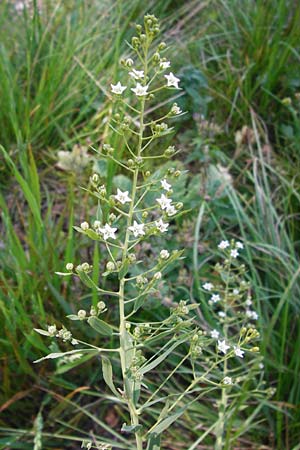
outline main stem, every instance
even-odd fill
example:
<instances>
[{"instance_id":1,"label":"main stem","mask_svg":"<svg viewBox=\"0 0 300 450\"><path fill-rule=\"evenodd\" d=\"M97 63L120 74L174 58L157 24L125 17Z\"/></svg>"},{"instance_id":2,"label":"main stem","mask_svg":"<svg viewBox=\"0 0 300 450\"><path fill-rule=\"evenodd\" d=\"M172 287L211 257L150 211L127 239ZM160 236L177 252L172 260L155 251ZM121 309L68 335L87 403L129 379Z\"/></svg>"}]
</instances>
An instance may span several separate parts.
<instances>
[{"instance_id":1,"label":"main stem","mask_svg":"<svg viewBox=\"0 0 300 450\"><path fill-rule=\"evenodd\" d=\"M129 351L134 351L131 341L128 338L128 332L126 331L125 308L125 300L124 296L125 290L125 274L119 283L119 324L120 346L120 356L125 398L126 399L131 419L131 425L139 425L139 417L133 398L133 382L128 377L127 373L129 368L127 362L127 355ZM139 170L136 166L133 177L131 196L131 201L127 221L127 225L123 249L122 252L122 265L124 265L126 261L129 243L129 238L130 234L129 229L133 222L133 219ZM140 157L143 143L144 117L145 101L145 97L142 97L141 103L139 139L138 138L137 157ZM143 450L143 438L138 430L135 434L137 450ZM145 63L144 67L145 81L147 74L147 48L145 54Z\"/></svg>"},{"instance_id":2,"label":"main stem","mask_svg":"<svg viewBox=\"0 0 300 450\"><path fill-rule=\"evenodd\" d=\"M220 403L219 408L219 415L217 424L216 429L216 439L215 450L223 450L225 446L224 442L224 438L226 417L225 415L226 413L228 398L227 393L227 389L223 387L222 390L222 394ZM229 276L231 265L231 259L230 259L227 279L225 288L224 303L224 311L226 315L226 321L228 310L227 299L228 295L229 283ZM227 362L227 358L225 358L223 366L223 380L227 375L228 371ZM226 342L228 338L228 325L225 321L224 327L224 336Z\"/></svg>"}]
</instances>

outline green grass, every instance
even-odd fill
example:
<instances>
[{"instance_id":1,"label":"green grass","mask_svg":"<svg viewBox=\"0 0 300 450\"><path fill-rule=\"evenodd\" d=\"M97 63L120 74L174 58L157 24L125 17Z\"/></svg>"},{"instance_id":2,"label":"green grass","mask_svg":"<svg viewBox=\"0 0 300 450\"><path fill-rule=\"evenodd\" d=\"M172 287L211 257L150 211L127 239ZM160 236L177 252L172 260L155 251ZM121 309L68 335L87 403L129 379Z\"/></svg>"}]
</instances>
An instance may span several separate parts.
<instances>
[{"instance_id":1,"label":"green grass","mask_svg":"<svg viewBox=\"0 0 300 450\"><path fill-rule=\"evenodd\" d=\"M9 2L0 2L0 24L3 31L0 47L0 143L3 147L0 154L1 211L0 302L2 385L1 404L7 402L0 423L0 448L32 448L34 436L42 435L44 443L50 448L54 429L57 444L65 448L76 448L85 429L95 428L96 435L101 435L109 405L106 395L99 392L101 374L97 364L87 363L82 374L80 370L57 376L52 365L41 367L33 366L32 361L48 352L45 343L31 330L76 308L86 291L77 286L75 291L69 283L53 274L76 255L87 256L80 241L74 238L72 226L85 216L91 205L81 203L82 193L77 186L87 180L88 170L79 177L57 171L54 166L58 149L71 149L75 143L85 143L87 138L97 145L110 131L102 119L110 115L104 89L118 77L117 64L125 49L124 40L130 38L130 27L145 11L141 2L88 2L75 0L70 2L59 2L40 13L17 16L9 7ZM257 436L270 448L296 450L300 437L299 354L300 350L299 319L299 178L297 174L300 164L298 137L299 117L279 100L300 90L300 81L298 72L300 33L299 29L300 9L296 2L219 0L199 6L199 2L152 1L148 8L162 18L167 42L173 42L174 65L185 79L186 107L193 112L205 113L214 118L225 130L214 145L223 149L211 154L212 163L218 162L216 155L229 164L235 181L222 198L212 197L195 221L200 206L198 196L186 195L195 213L191 216L194 239L194 267L191 250L187 249L186 269L194 273L193 288L181 286L176 295L192 292L194 300L202 302L198 288L214 257L214 248L222 235L240 237L248 243L245 257L263 332L263 347L267 383L277 389L269 404L261 403L264 421L249 428L247 436L254 444ZM181 427L175 427L174 435L179 443L184 429L190 438L189 450L211 440L209 426L205 442L196 424L216 420L208 402L195 402ZM256 131L254 144L244 148L239 157L231 161L234 150L233 134L246 123ZM193 170L205 176L207 163L201 152L192 159ZM194 123L190 115L182 131L197 141ZM263 146L269 138L277 153L268 155ZM117 168L110 163L107 179L110 184ZM195 176L190 182L197 194L202 188ZM94 399L107 402L100 412ZM89 248L89 257L96 259L102 257ZM77 392L76 387L91 386L90 390ZM233 426L238 431L240 423L234 418ZM204 245L205 253L198 255L198 248ZM186 375L183 370L179 382L183 384ZM153 311L154 317L159 318L160 311ZM170 278L178 279L176 270ZM251 108L262 121L258 122ZM287 136L287 126L293 130Z\"/></svg>"}]
</instances>

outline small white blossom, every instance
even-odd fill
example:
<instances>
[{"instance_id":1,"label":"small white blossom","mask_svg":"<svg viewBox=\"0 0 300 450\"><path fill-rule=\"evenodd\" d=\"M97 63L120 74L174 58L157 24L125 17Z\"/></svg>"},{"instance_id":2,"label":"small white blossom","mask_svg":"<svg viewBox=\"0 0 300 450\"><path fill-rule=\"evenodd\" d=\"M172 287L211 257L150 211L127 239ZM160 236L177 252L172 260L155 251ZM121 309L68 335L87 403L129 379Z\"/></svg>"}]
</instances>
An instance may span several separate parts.
<instances>
[{"instance_id":1,"label":"small white blossom","mask_svg":"<svg viewBox=\"0 0 300 450\"><path fill-rule=\"evenodd\" d=\"M177 212L176 208L172 205L171 205L166 208L166 212L168 216L172 216L176 214Z\"/></svg>"},{"instance_id":2,"label":"small white blossom","mask_svg":"<svg viewBox=\"0 0 300 450\"><path fill-rule=\"evenodd\" d=\"M171 66L171 65L170 61L161 61L160 64L160 68L161 70L165 70Z\"/></svg>"},{"instance_id":3,"label":"small white blossom","mask_svg":"<svg viewBox=\"0 0 300 450\"><path fill-rule=\"evenodd\" d=\"M171 113L174 115L178 115L182 113L182 111L179 106L175 103L174 104L171 109Z\"/></svg>"},{"instance_id":4,"label":"small white blossom","mask_svg":"<svg viewBox=\"0 0 300 450\"><path fill-rule=\"evenodd\" d=\"M139 71L135 69L131 69L133 70L130 72L129 71L129 75L136 80L142 79L144 76L144 71Z\"/></svg>"},{"instance_id":5,"label":"small white blossom","mask_svg":"<svg viewBox=\"0 0 300 450\"><path fill-rule=\"evenodd\" d=\"M161 272L156 272L153 277L155 280L159 280L163 277L162 276Z\"/></svg>"},{"instance_id":6,"label":"small white blossom","mask_svg":"<svg viewBox=\"0 0 300 450\"><path fill-rule=\"evenodd\" d=\"M48 326L48 332L50 336L55 336L55 335L57 331L56 325L52 325Z\"/></svg>"},{"instance_id":7,"label":"small white blossom","mask_svg":"<svg viewBox=\"0 0 300 450\"><path fill-rule=\"evenodd\" d=\"M103 234L103 239L106 240L110 238L115 239L116 239L115 233L116 233L117 229L118 228L112 227L108 224L104 224L106 225L102 228L99 228L100 233Z\"/></svg>"},{"instance_id":8,"label":"small white blossom","mask_svg":"<svg viewBox=\"0 0 300 450\"><path fill-rule=\"evenodd\" d=\"M173 86L178 89L179 88L178 84L180 81L180 79L175 76L171 71L169 74L164 76L167 80L167 86L169 87Z\"/></svg>"},{"instance_id":9,"label":"small white blossom","mask_svg":"<svg viewBox=\"0 0 300 450\"><path fill-rule=\"evenodd\" d=\"M117 195L114 196L116 200L120 202L121 204L125 204L127 202L131 202L128 191L123 192L119 189L117 189Z\"/></svg>"},{"instance_id":10,"label":"small white blossom","mask_svg":"<svg viewBox=\"0 0 300 450\"><path fill-rule=\"evenodd\" d=\"M239 255L238 251L236 249L232 249L230 252L230 256L233 258L237 258Z\"/></svg>"},{"instance_id":11,"label":"small white blossom","mask_svg":"<svg viewBox=\"0 0 300 450\"><path fill-rule=\"evenodd\" d=\"M227 317L226 316L225 312L221 311L218 312L219 317L223 318Z\"/></svg>"},{"instance_id":12,"label":"small white blossom","mask_svg":"<svg viewBox=\"0 0 300 450\"><path fill-rule=\"evenodd\" d=\"M119 95L123 93L127 87L128 86L122 86L120 82L119 82L115 85L111 84L111 89L112 93Z\"/></svg>"},{"instance_id":13,"label":"small white blossom","mask_svg":"<svg viewBox=\"0 0 300 450\"><path fill-rule=\"evenodd\" d=\"M89 223L87 222L82 222L80 226L83 231L85 231L89 229Z\"/></svg>"},{"instance_id":14,"label":"small white blossom","mask_svg":"<svg viewBox=\"0 0 300 450\"><path fill-rule=\"evenodd\" d=\"M230 245L228 240L223 240L219 243L218 248L223 250L224 249L228 248L229 246Z\"/></svg>"},{"instance_id":15,"label":"small white blossom","mask_svg":"<svg viewBox=\"0 0 300 450\"><path fill-rule=\"evenodd\" d=\"M233 293L234 295L238 295L239 294L239 290L237 289L233 289Z\"/></svg>"},{"instance_id":16,"label":"small white blossom","mask_svg":"<svg viewBox=\"0 0 300 450\"><path fill-rule=\"evenodd\" d=\"M155 224L158 230L162 233L163 233L167 231L169 226L169 223L167 223L162 221L164 220L160 219L156 221L155 220Z\"/></svg>"},{"instance_id":17,"label":"small white blossom","mask_svg":"<svg viewBox=\"0 0 300 450\"><path fill-rule=\"evenodd\" d=\"M244 247L243 243L238 241L237 243L236 241L236 248L240 249L244 249Z\"/></svg>"},{"instance_id":18,"label":"small white blossom","mask_svg":"<svg viewBox=\"0 0 300 450\"><path fill-rule=\"evenodd\" d=\"M203 285L203 289L208 290L206 291L211 291L213 288L214 287L212 283L208 282L204 284Z\"/></svg>"},{"instance_id":19,"label":"small white blossom","mask_svg":"<svg viewBox=\"0 0 300 450\"><path fill-rule=\"evenodd\" d=\"M262 371L264 368L264 364L263 363L259 363L259 367Z\"/></svg>"},{"instance_id":20,"label":"small white blossom","mask_svg":"<svg viewBox=\"0 0 300 450\"><path fill-rule=\"evenodd\" d=\"M223 380L223 384L227 385L231 385L233 384L232 379L231 377L225 377Z\"/></svg>"},{"instance_id":21,"label":"small white blossom","mask_svg":"<svg viewBox=\"0 0 300 450\"><path fill-rule=\"evenodd\" d=\"M246 311L246 316L251 319L256 320L258 319L258 315L255 311L247 310Z\"/></svg>"},{"instance_id":22,"label":"small white blossom","mask_svg":"<svg viewBox=\"0 0 300 450\"><path fill-rule=\"evenodd\" d=\"M148 94L148 85L144 86L143 86L139 83L137 83L136 87L130 89L138 96L144 96Z\"/></svg>"},{"instance_id":23,"label":"small white blossom","mask_svg":"<svg viewBox=\"0 0 300 450\"><path fill-rule=\"evenodd\" d=\"M95 220L93 224L93 226L96 230L97 229L101 227L101 222L99 220Z\"/></svg>"},{"instance_id":24,"label":"small white blossom","mask_svg":"<svg viewBox=\"0 0 300 450\"><path fill-rule=\"evenodd\" d=\"M234 350L235 355L241 358L245 357L244 356L244 354L245 352L238 347L236 346L235 345Z\"/></svg>"},{"instance_id":25,"label":"small white blossom","mask_svg":"<svg viewBox=\"0 0 300 450\"><path fill-rule=\"evenodd\" d=\"M250 297L248 297L245 303L247 307L248 306L251 306L252 305L252 301Z\"/></svg>"},{"instance_id":26,"label":"small white blossom","mask_svg":"<svg viewBox=\"0 0 300 450\"><path fill-rule=\"evenodd\" d=\"M168 192L168 190L169 192L171 188L171 184L168 183L166 179L164 179L160 181L161 183L162 188Z\"/></svg>"},{"instance_id":27,"label":"small white blossom","mask_svg":"<svg viewBox=\"0 0 300 450\"><path fill-rule=\"evenodd\" d=\"M164 210L171 206L172 199L167 198L165 195L166 194L162 194L160 198L156 199L156 200L159 204L162 210Z\"/></svg>"},{"instance_id":28,"label":"small white blossom","mask_svg":"<svg viewBox=\"0 0 300 450\"><path fill-rule=\"evenodd\" d=\"M79 310L77 314L78 318L80 319L84 319L86 316L86 311L84 310Z\"/></svg>"},{"instance_id":29,"label":"small white blossom","mask_svg":"<svg viewBox=\"0 0 300 450\"><path fill-rule=\"evenodd\" d=\"M66 266L66 270L71 271L72 271L74 267L73 263L67 263Z\"/></svg>"},{"instance_id":30,"label":"small white blossom","mask_svg":"<svg viewBox=\"0 0 300 450\"><path fill-rule=\"evenodd\" d=\"M210 300L211 302L215 303L219 301L220 301L220 295L218 294L213 294Z\"/></svg>"},{"instance_id":31,"label":"small white blossom","mask_svg":"<svg viewBox=\"0 0 300 450\"><path fill-rule=\"evenodd\" d=\"M128 228L134 235L136 237L140 236L145 235L144 226L144 224L138 224L134 219L134 221L133 225Z\"/></svg>"},{"instance_id":32,"label":"small white blossom","mask_svg":"<svg viewBox=\"0 0 300 450\"><path fill-rule=\"evenodd\" d=\"M160 257L163 259L168 259L170 255L168 251L169 250L161 250L160 253Z\"/></svg>"},{"instance_id":33,"label":"small white blossom","mask_svg":"<svg viewBox=\"0 0 300 450\"><path fill-rule=\"evenodd\" d=\"M230 348L230 346L226 344L225 340L222 341L218 340L218 347L217 345L218 350L224 354L226 354L228 349Z\"/></svg>"},{"instance_id":34,"label":"small white blossom","mask_svg":"<svg viewBox=\"0 0 300 450\"><path fill-rule=\"evenodd\" d=\"M218 339L220 334L219 331L218 331L214 329L214 330L211 331L210 334L212 338L217 339Z\"/></svg>"}]
</instances>

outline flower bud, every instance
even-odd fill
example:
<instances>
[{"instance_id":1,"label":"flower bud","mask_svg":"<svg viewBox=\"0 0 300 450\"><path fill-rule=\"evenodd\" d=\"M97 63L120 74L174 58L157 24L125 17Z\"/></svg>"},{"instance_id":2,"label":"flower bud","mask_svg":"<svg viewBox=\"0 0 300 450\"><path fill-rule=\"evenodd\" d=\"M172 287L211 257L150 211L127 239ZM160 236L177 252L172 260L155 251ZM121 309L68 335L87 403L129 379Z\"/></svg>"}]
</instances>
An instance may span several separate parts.
<instances>
[{"instance_id":1,"label":"flower bud","mask_svg":"<svg viewBox=\"0 0 300 450\"><path fill-rule=\"evenodd\" d=\"M101 301L100 300L97 304L97 307L100 313L104 311L106 307L106 306L105 302Z\"/></svg>"},{"instance_id":2,"label":"flower bud","mask_svg":"<svg viewBox=\"0 0 300 450\"><path fill-rule=\"evenodd\" d=\"M165 49L167 45L166 44L165 42L161 42L158 46L158 50L161 51Z\"/></svg>"},{"instance_id":3,"label":"flower bud","mask_svg":"<svg viewBox=\"0 0 300 450\"><path fill-rule=\"evenodd\" d=\"M48 326L48 332L51 337L55 336L55 335L57 331L56 325L52 325Z\"/></svg>"},{"instance_id":4,"label":"flower bud","mask_svg":"<svg viewBox=\"0 0 300 450\"><path fill-rule=\"evenodd\" d=\"M145 210L142 214L142 218L145 219L148 217L148 212L146 211Z\"/></svg>"},{"instance_id":5,"label":"flower bud","mask_svg":"<svg viewBox=\"0 0 300 450\"><path fill-rule=\"evenodd\" d=\"M260 351L259 347L254 347L249 350L252 352L259 352Z\"/></svg>"},{"instance_id":6,"label":"flower bud","mask_svg":"<svg viewBox=\"0 0 300 450\"><path fill-rule=\"evenodd\" d=\"M67 263L66 266L66 270L71 271L73 271L74 266L73 263Z\"/></svg>"},{"instance_id":7,"label":"flower bud","mask_svg":"<svg viewBox=\"0 0 300 450\"><path fill-rule=\"evenodd\" d=\"M181 171L180 170L176 170L174 173L175 178L176 177L179 177L181 175Z\"/></svg>"},{"instance_id":8,"label":"flower bud","mask_svg":"<svg viewBox=\"0 0 300 450\"><path fill-rule=\"evenodd\" d=\"M152 174L151 173L148 169L145 173L145 177L148 177Z\"/></svg>"},{"instance_id":9,"label":"flower bud","mask_svg":"<svg viewBox=\"0 0 300 450\"><path fill-rule=\"evenodd\" d=\"M95 220L93 224L93 227L96 229L100 227L101 227L101 222L99 220Z\"/></svg>"},{"instance_id":10,"label":"flower bud","mask_svg":"<svg viewBox=\"0 0 300 450\"><path fill-rule=\"evenodd\" d=\"M91 268L92 267L88 264L90 263L84 262L81 266L81 270L85 272L88 272Z\"/></svg>"},{"instance_id":11,"label":"flower bud","mask_svg":"<svg viewBox=\"0 0 300 450\"><path fill-rule=\"evenodd\" d=\"M93 316L97 316L97 309L96 311L95 307L92 306L90 310L90 315Z\"/></svg>"},{"instance_id":12,"label":"flower bud","mask_svg":"<svg viewBox=\"0 0 300 450\"><path fill-rule=\"evenodd\" d=\"M81 224L80 226L83 231L85 231L89 229L89 223L85 221L86 222L81 223Z\"/></svg>"},{"instance_id":13,"label":"flower bud","mask_svg":"<svg viewBox=\"0 0 300 450\"><path fill-rule=\"evenodd\" d=\"M162 276L161 272L156 272L153 277L153 279L157 281L161 279L162 277Z\"/></svg>"},{"instance_id":14,"label":"flower bud","mask_svg":"<svg viewBox=\"0 0 300 450\"><path fill-rule=\"evenodd\" d=\"M134 253L129 253L128 258L128 260L131 264L136 262L136 257Z\"/></svg>"},{"instance_id":15,"label":"flower bud","mask_svg":"<svg viewBox=\"0 0 300 450\"><path fill-rule=\"evenodd\" d=\"M139 24L137 24L136 27L136 31L140 34L142 31L142 26Z\"/></svg>"},{"instance_id":16,"label":"flower bud","mask_svg":"<svg viewBox=\"0 0 300 450\"><path fill-rule=\"evenodd\" d=\"M81 320L83 320L86 316L86 311L84 310L79 310L77 314L78 318Z\"/></svg>"},{"instance_id":17,"label":"flower bud","mask_svg":"<svg viewBox=\"0 0 300 450\"><path fill-rule=\"evenodd\" d=\"M91 178L92 182L96 184L99 182L99 175L96 173L94 173Z\"/></svg>"},{"instance_id":18,"label":"flower bud","mask_svg":"<svg viewBox=\"0 0 300 450\"><path fill-rule=\"evenodd\" d=\"M125 64L127 67L132 67L134 63L134 62L131 58L127 58L129 59L126 59Z\"/></svg>"},{"instance_id":19,"label":"flower bud","mask_svg":"<svg viewBox=\"0 0 300 450\"><path fill-rule=\"evenodd\" d=\"M113 271L115 269L115 265L112 261L108 261L110 262L107 262L106 267L107 270L109 271Z\"/></svg>"},{"instance_id":20,"label":"flower bud","mask_svg":"<svg viewBox=\"0 0 300 450\"><path fill-rule=\"evenodd\" d=\"M131 41L133 49L134 48L138 48L140 43L140 39L137 37L133 37Z\"/></svg>"},{"instance_id":21,"label":"flower bud","mask_svg":"<svg viewBox=\"0 0 300 450\"><path fill-rule=\"evenodd\" d=\"M160 255L161 259L168 259L170 255L168 251L169 250L161 250Z\"/></svg>"},{"instance_id":22,"label":"flower bud","mask_svg":"<svg viewBox=\"0 0 300 450\"><path fill-rule=\"evenodd\" d=\"M112 222L114 222L116 219L116 215L114 213L110 213L109 217L109 221Z\"/></svg>"}]
</instances>

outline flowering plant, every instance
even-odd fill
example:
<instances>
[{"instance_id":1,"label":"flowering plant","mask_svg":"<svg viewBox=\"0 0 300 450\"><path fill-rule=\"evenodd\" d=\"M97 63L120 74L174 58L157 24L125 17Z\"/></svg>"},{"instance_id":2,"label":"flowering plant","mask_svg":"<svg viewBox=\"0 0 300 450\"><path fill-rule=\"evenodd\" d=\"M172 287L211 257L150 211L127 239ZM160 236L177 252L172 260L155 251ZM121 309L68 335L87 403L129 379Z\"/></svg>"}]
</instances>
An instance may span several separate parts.
<instances>
[{"instance_id":1,"label":"flowering plant","mask_svg":"<svg viewBox=\"0 0 300 450\"><path fill-rule=\"evenodd\" d=\"M163 277L174 261L181 259L183 252L178 249L170 253L167 249L160 249L150 267L145 270L143 266L145 255L141 256L139 251L144 242L159 240L167 233L174 218L181 213L183 205L172 200L172 182L182 174L178 170L167 168L160 179L150 174L149 165L152 159L169 158L177 152L171 145L158 155L150 154L151 144L173 131L166 121L181 115L182 111L176 103L161 117L146 122L146 106L164 90L175 92L179 89L180 79L169 70L170 62L162 56L166 46L163 42L155 45L155 39L159 32L158 20L152 15L146 15L143 27L137 24L137 36L133 37L130 47L135 56L121 61L128 74L128 81L124 85L118 80L110 87L115 110L110 128L123 139L128 155L122 159L108 143L103 144L101 151L94 149L100 156L112 160L131 177L131 187L125 190L118 187L110 196L98 173L91 176L87 192L99 202L96 218L82 222L76 230L107 249L106 271L101 275L99 287L91 276L92 266L87 261L75 266L71 261L66 266L67 272L58 273L63 276L75 276L99 295L99 301L88 310L82 309L67 318L86 324L103 337L103 346L99 347L76 339L68 329L49 325L47 330L37 329L40 334L57 338L76 347L72 350L50 354L39 360L61 358L65 361L79 364L91 357L101 355L103 378L116 400L128 413L128 423L123 424L122 431L134 435L137 449L142 450L146 444L148 450L161 448L161 436L187 409L190 404L199 400L208 392L221 392L221 400L218 404L218 419L213 430L216 437L216 449L223 448L228 409L232 407L231 390L244 379L245 367L239 361L254 356L248 365L254 374L259 370L257 355L259 350L255 342L260 335L252 324L257 318L256 312L251 309L250 285L242 279L246 267L235 263L244 245L240 242L223 240L218 247L224 254L224 263L216 265L215 270L221 280L215 283L207 280L203 285L203 291L209 292L214 328L200 325L192 312L199 306L184 299L171 305L170 314L161 322L146 322L141 320L138 313L161 288ZM169 356L180 348L181 359L160 384L155 387L155 377L151 376L154 370L165 363ZM171 379L181 373L183 366L190 377L184 391L170 395L165 388ZM108 323L104 318L106 312L116 301L118 308L118 324ZM84 441L83 446L87 448L110 448L106 442ZM114 380L115 371L111 361L112 356L120 362L121 380ZM115 279L115 289L109 290L101 287L106 276ZM149 205L149 200L155 195L155 202ZM192 400L184 401L188 395L193 395Z\"/></svg>"}]
</instances>

